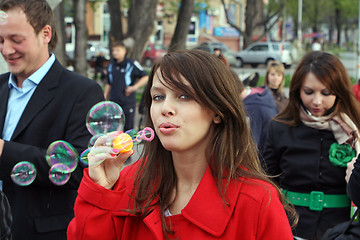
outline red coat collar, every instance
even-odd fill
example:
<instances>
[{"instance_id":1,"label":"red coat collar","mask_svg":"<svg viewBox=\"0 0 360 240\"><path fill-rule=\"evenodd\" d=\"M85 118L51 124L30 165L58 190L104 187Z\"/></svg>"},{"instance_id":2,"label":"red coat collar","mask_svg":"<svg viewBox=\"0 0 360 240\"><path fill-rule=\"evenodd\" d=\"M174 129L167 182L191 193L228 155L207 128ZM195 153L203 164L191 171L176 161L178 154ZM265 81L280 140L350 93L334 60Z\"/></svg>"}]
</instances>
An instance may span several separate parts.
<instances>
[{"instance_id":1,"label":"red coat collar","mask_svg":"<svg viewBox=\"0 0 360 240\"><path fill-rule=\"evenodd\" d=\"M229 206L224 204L217 188L216 183L212 175L209 167L208 167L199 185L191 199L185 208L181 212L184 218L203 230L214 236L221 236L224 232L229 222L234 210L240 191L242 185L241 182L230 182L230 183L227 189L227 199ZM148 216L144 218L144 222L159 240L163 239L162 234L162 229L160 221L160 210L158 206Z\"/></svg>"}]
</instances>

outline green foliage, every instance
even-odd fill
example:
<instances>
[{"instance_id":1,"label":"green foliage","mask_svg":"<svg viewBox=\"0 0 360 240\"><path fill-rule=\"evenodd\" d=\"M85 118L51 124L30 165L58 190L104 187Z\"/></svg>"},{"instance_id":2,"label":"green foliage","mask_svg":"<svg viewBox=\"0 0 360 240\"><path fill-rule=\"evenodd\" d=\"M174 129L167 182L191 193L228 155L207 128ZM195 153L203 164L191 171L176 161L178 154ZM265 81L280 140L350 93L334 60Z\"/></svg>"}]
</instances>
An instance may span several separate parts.
<instances>
[{"instance_id":1,"label":"green foliage","mask_svg":"<svg viewBox=\"0 0 360 240\"><path fill-rule=\"evenodd\" d=\"M107 1L105 0L89 0L90 5L91 9L95 12L97 9L99 5L97 4L100 3Z\"/></svg>"},{"instance_id":2,"label":"green foliage","mask_svg":"<svg viewBox=\"0 0 360 240\"><path fill-rule=\"evenodd\" d=\"M285 82L284 87L289 87L291 79L292 76L288 74L286 75L285 76ZM264 84L264 82L265 76L259 76L259 80L257 86L263 86Z\"/></svg>"},{"instance_id":3,"label":"green foliage","mask_svg":"<svg viewBox=\"0 0 360 240\"><path fill-rule=\"evenodd\" d=\"M341 13L340 16L342 17L341 21L343 24L346 20L353 19L357 19L357 15L359 10L359 5L358 0L315 0L317 1L309 0L303 0L302 17L302 29L312 28L316 27L319 28L321 24L328 24L334 21L335 15L335 9L339 9ZM295 25L297 25L298 15L298 6L299 0L287 0L285 3L286 13L290 16L295 20ZM273 2L272 0L268 2Z\"/></svg>"}]
</instances>

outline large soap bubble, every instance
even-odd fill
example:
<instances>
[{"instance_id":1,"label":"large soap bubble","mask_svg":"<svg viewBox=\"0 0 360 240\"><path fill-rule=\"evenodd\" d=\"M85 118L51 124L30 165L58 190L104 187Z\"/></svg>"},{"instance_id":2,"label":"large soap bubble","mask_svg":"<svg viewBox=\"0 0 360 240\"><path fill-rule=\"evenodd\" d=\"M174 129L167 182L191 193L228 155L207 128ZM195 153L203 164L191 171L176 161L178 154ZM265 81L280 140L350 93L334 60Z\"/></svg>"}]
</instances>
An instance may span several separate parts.
<instances>
[{"instance_id":1,"label":"large soap bubble","mask_svg":"<svg viewBox=\"0 0 360 240\"><path fill-rule=\"evenodd\" d=\"M125 118L122 108L117 104L113 102L109 101L102 101L92 107L88 113L86 119L86 126L89 132L93 135L102 134L106 134L110 132L116 131L120 131L123 129Z\"/></svg>"},{"instance_id":2,"label":"large soap bubble","mask_svg":"<svg viewBox=\"0 0 360 240\"><path fill-rule=\"evenodd\" d=\"M65 141L59 140L60 141L55 141L49 145L49 146L46 153L46 160L50 167L60 163L66 165L70 171L71 172L75 170L77 166L78 162L78 159L79 155L76 149L69 143Z\"/></svg>"}]
</instances>

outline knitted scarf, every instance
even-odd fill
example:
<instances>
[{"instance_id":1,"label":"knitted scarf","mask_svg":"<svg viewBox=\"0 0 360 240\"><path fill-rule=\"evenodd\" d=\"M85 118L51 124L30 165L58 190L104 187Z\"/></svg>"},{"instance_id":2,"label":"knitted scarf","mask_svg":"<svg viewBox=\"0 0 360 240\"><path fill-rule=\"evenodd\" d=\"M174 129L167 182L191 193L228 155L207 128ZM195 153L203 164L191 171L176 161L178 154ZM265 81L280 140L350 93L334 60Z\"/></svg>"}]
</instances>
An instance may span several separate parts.
<instances>
[{"instance_id":1,"label":"knitted scarf","mask_svg":"<svg viewBox=\"0 0 360 240\"><path fill-rule=\"evenodd\" d=\"M357 157L360 152L360 143L358 140L359 132L356 126L347 114L343 113L340 113L340 116L332 114L325 116L317 117L307 114L305 110L301 107L300 114L300 118L303 123L307 126L313 128L321 130L327 130L332 131L336 140L338 144L342 144L346 143L350 145L352 149L355 149Z\"/></svg>"}]
</instances>

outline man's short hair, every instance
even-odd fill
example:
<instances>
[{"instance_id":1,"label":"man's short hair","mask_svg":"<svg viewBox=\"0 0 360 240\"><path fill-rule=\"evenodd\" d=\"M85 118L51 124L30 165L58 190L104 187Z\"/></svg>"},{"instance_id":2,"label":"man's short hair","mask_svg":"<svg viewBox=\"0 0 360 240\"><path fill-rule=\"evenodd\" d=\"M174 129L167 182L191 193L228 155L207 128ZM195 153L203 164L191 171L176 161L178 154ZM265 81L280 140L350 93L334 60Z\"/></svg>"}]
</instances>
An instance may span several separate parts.
<instances>
[{"instance_id":1,"label":"man's short hair","mask_svg":"<svg viewBox=\"0 0 360 240\"><path fill-rule=\"evenodd\" d=\"M33 28L37 35L47 24L51 27L52 35L51 39L49 43L49 50L55 49L57 42L57 35L55 23L54 14L50 6L46 0L2 0L0 3L0 10L7 11L18 7L18 8L22 9L26 16L28 21Z\"/></svg>"}]
</instances>

